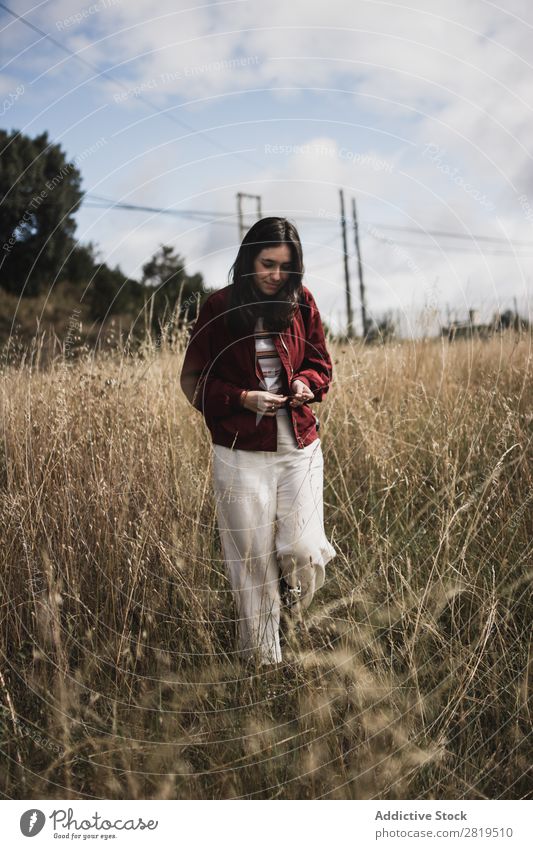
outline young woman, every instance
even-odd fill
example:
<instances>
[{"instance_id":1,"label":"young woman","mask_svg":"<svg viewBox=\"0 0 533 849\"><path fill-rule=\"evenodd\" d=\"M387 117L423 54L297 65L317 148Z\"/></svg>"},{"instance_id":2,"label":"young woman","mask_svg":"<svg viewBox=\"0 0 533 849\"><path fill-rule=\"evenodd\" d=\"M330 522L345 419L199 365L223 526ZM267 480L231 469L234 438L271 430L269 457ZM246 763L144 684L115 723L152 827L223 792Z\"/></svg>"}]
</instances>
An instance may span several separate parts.
<instances>
[{"instance_id":1,"label":"young woman","mask_svg":"<svg viewBox=\"0 0 533 849\"><path fill-rule=\"evenodd\" d=\"M326 564L337 554L325 535L323 521L323 457L318 433L319 423L309 404L321 401L332 380L332 366L318 309L310 291L302 284L303 266L302 248L296 227L285 218L269 217L256 222L245 236L229 275L232 283L210 295L201 308L186 351L179 385L193 406L203 414L213 442L213 482L217 520L226 568L237 608L238 652L244 657L255 657L261 664L276 664L282 660L279 636L281 603L291 615L298 614L309 605L315 592L324 582Z\"/></svg>"}]
</instances>

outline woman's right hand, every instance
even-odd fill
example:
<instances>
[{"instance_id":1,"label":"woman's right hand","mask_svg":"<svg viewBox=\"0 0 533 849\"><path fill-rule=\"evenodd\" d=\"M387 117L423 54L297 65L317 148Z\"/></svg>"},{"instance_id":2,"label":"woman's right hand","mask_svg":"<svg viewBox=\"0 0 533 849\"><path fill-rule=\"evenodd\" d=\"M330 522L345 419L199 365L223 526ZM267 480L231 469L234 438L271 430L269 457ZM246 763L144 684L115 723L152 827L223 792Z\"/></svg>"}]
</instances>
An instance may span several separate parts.
<instances>
[{"instance_id":1,"label":"woman's right hand","mask_svg":"<svg viewBox=\"0 0 533 849\"><path fill-rule=\"evenodd\" d=\"M246 396L243 405L245 409L268 416L275 416L279 408L283 406L286 401L288 396L284 396L261 390L249 390Z\"/></svg>"}]
</instances>

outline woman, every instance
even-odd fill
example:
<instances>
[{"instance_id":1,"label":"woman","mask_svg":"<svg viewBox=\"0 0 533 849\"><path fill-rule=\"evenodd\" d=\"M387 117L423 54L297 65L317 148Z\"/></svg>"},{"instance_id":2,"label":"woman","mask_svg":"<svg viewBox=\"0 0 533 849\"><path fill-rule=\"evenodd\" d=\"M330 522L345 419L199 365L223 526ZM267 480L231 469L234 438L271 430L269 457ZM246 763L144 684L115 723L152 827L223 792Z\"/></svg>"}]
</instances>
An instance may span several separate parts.
<instances>
[{"instance_id":1,"label":"woman","mask_svg":"<svg viewBox=\"0 0 533 849\"><path fill-rule=\"evenodd\" d=\"M282 662L279 635L281 602L291 616L307 607L324 580L326 565L337 553L326 537L323 524L323 459L318 431L319 423L309 404L321 401L331 383L332 369L320 316L311 292L302 283L303 267L302 246L295 226L285 218L269 217L256 222L244 237L231 272L232 283L210 295L203 304L186 351L179 385L195 408L203 413L213 441L213 482L217 518L226 569L237 607L238 649L242 657L256 657L262 665Z\"/></svg>"}]
</instances>

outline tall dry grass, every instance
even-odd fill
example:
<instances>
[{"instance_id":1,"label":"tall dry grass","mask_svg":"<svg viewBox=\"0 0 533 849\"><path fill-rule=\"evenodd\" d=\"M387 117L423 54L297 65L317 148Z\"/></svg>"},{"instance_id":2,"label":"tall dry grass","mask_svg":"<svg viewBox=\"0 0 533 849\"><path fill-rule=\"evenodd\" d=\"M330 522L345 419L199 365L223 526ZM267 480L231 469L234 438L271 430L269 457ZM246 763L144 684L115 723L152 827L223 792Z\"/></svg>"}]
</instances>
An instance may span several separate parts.
<instances>
[{"instance_id":1,"label":"tall dry grass","mask_svg":"<svg viewBox=\"0 0 533 849\"><path fill-rule=\"evenodd\" d=\"M4 367L1 376L0 520L2 571L0 715L2 735L1 793L12 798L522 798L531 795L531 742L532 416L531 337L511 333L486 341L400 343L369 349L331 344L336 380L319 412L326 469L325 512L328 535L339 552L304 622L285 629L285 663L278 670L244 670L233 654L233 608L216 529L210 481L210 439L200 417L181 394L178 381L185 339L158 350L147 346L134 356L108 355L69 362L68 352L43 371L35 360Z\"/></svg>"}]
</instances>

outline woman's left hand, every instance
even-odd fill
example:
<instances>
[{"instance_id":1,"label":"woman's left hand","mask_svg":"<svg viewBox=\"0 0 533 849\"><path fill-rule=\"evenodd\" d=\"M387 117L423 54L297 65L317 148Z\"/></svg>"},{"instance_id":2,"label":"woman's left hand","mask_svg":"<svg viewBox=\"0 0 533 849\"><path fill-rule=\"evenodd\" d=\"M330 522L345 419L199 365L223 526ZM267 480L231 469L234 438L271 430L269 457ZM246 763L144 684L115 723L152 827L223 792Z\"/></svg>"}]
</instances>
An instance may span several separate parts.
<instances>
[{"instance_id":1,"label":"woman's left hand","mask_svg":"<svg viewBox=\"0 0 533 849\"><path fill-rule=\"evenodd\" d=\"M289 401L290 406L295 407L301 406L304 403L313 399L314 395L308 386L301 380L295 379L291 384L291 390L295 395Z\"/></svg>"}]
</instances>

